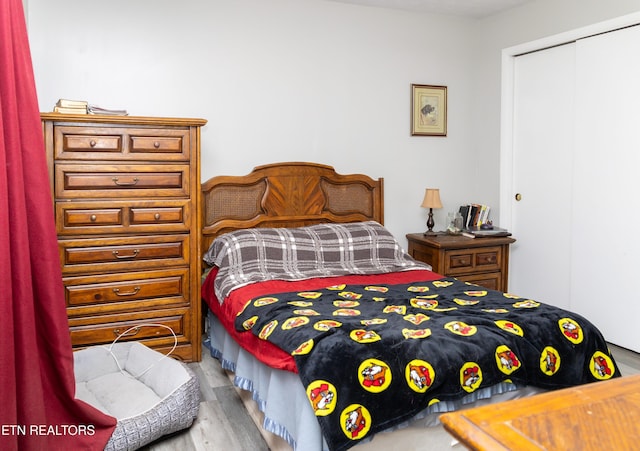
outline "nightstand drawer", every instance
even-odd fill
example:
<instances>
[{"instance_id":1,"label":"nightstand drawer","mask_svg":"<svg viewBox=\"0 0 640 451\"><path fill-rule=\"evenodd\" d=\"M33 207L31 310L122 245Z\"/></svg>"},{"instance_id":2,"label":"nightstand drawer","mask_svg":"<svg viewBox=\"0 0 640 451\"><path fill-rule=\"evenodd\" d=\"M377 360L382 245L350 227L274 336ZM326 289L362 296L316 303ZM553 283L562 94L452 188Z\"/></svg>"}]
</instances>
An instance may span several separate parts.
<instances>
[{"instance_id":1,"label":"nightstand drawer","mask_svg":"<svg viewBox=\"0 0 640 451\"><path fill-rule=\"evenodd\" d=\"M55 158L62 160L139 160L188 161L190 157L189 130L177 128L156 129L151 128L106 127L65 126L55 126L54 133Z\"/></svg>"},{"instance_id":2,"label":"nightstand drawer","mask_svg":"<svg viewBox=\"0 0 640 451\"><path fill-rule=\"evenodd\" d=\"M451 254L453 253L447 253L448 260L448 264L447 271L449 272L453 270L470 270L473 266L473 254L465 252L466 253Z\"/></svg>"},{"instance_id":3,"label":"nightstand drawer","mask_svg":"<svg viewBox=\"0 0 640 451\"><path fill-rule=\"evenodd\" d=\"M502 249L499 247L486 247L486 248L455 250L446 251L445 264L445 271L448 275L463 274L480 271L499 271L501 267L502 255Z\"/></svg>"},{"instance_id":4,"label":"nightstand drawer","mask_svg":"<svg viewBox=\"0 0 640 451\"><path fill-rule=\"evenodd\" d=\"M491 273L486 273L470 275L457 276L456 278L462 281L472 283L489 289L496 290L500 290L501 287L502 275L500 272L489 272Z\"/></svg>"}]
</instances>

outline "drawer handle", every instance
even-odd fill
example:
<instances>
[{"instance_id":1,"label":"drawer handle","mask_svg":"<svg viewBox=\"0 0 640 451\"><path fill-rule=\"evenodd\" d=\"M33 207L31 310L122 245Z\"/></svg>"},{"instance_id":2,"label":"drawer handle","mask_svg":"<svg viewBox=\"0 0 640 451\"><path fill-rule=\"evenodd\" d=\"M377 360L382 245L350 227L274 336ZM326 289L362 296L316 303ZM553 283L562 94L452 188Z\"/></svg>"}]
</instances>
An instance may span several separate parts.
<instances>
[{"instance_id":1,"label":"drawer handle","mask_svg":"<svg viewBox=\"0 0 640 451\"><path fill-rule=\"evenodd\" d=\"M153 145L156 149L160 148L160 143L157 141L155 141Z\"/></svg>"},{"instance_id":2,"label":"drawer handle","mask_svg":"<svg viewBox=\"0 0 640 451\"><path fill-rule=\"evenodd\" d=\"M116 185L121 186L132 186L137 184L139 180L137 177L133 178L134 179L130 182L120 182L118 177L113 177L112 180Z\"/></svg>"},{"instance_id":3,"label":"drawer handle","mask_svg":"<svg viewBox=\"0 0 640 451\"><path fill-rule=\"evenodd\" d=\"M141 327L138 326L130 328L127 330L123 332L125 333L121 333L121 331L119 328L113 330L114 335L118 336L135 336L140 330L140 328Z\"/></svg>"},{"instance_id":4,"label":"drawer handle","mask_svg":"<svg viewBox=\"0 0 640 451\"><path fill-rule=\"evenodd\" d=\"M91 140L90 143L90 145L92 148L96 146L96 144L97 144L95 140Z\"/></svg>"},{"instance_id":5,"label":"drawer handle","mask_svg":"<svg viewBox=\"0 0 640 451\"><path fill-rule=\"evenodd\" d=\"M95 215L91 215L90 218L91 222L95 222L97 220L97 216Z\"/></svg>"},{"instance_id":6,"label":"drawer handle","mask_svg":"<svg viewBox=\"0 0 640 451\"><path fill-rule=\"evenodd\" d=\"M131 259L136 258L140 251L139 249L134 249L133 252L133 254L127 255L121 255L120 256L119 251L116 250L112 251L112 255L113 254L115 258L120 259Z\"/></svg>"},{"instance_id":7,"label":"drawer handle","mask_svg":"<svg viewBox=\"0 0 640 451\"><path fill-rule=\"evenodd\" d=\"M140 291L141 287L139 286L134 286L133 291L127 292L120 292L120 288L113 288L113 292L118 296L124 297L127 296L132 296L136 294Z\"/></svg>"},{"instance_id":8,"label":"drawer handle","mask_svg":"<svg viewBox=\"0 0 640 451\"><path fill-rule=\"evenodd\" d=\"M158 213L157 212L154 216L154 217L156 221L159 220L160 220L161 215Z\"/></svg>"}]
</instances>

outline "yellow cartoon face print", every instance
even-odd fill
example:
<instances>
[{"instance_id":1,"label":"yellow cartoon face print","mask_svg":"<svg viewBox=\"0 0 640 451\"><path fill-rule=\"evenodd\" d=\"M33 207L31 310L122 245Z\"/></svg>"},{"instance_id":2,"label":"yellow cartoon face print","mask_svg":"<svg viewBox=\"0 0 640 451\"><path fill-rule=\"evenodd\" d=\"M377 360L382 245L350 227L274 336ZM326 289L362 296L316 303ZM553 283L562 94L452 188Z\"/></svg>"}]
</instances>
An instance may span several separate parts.
<instances>
[{"instance_id":1,"label":"yellow cartoon face print","mask_svg":"<svg viewBox=\"0 0 640 451\"><path fill-rule=\"evenodd\" d=\"M429 287L427 286L411 286L407 288L407 291L414 293L420 293L427 292L429 291Z\"/></svg>"},{"instance_id":2,"label":"yellow cartoon face print","mask_svg":"<svg viewBox=\"0 0 640 451\"><path fill-rule=\"evenodd\" d=\"M381 340L381 338L376 332L368 330L361 329L357 329L350 332L350 338L355 341L359 343L370 343L375 342Z\"/></svg>"},{"instance_id":3,"label":"yellow cartoon face print","mask_svg":"<svg viewBox=\"0 0 640 451\"><path fill-rule=\"evenodd\" d=\"M313 326L315 330L322 331L327 331L333 328L340 327L342 326L342 323L334 320L321 320L317 322Z\"/></svg>"},{"instance_id":4,"label":"yellow cartoon face print","mask_svg":"<svg viewBox=\"0 0 640 451\"><path fill-rule=\"evenodd\" d=\"M334 385L324 380L316 380L309 384L306 390L308 398L316 416L325 416L331 414L335 408L337 400L337 391Z\"/></svg>"},{"instance_id":5,"label":"yellow cartoon face print","mask_svg":"<svg viewBox=\"0 0 640 451\"><path fill-rule=\"evenodd\" d=\"M391 383L392 379L392 374L388 365L384 362L378 359L370 358L361 363L358 370L358 379L362 387L366 390L375 393L381 392L387 389Z\"/></svg>"},{"instance_id":6,"label":"yellow cartoon face print","mask_svg":"<svg viewBox=\"0 0 640 451\"><path fill-rule=\"evenodd\" d=\"M340 421L341 426L344 433L350 440L359 440L366 436L371 427L371 416L368 410L363 405L357 404L351 404L341 412Z\"/></svg>"},{"instance_id":7,"label":"yellow cartoon face print","mask_svg":"<svg viewBox=\"0 0 640 451\"><path fill-rule=\"evenodd\" d=\"M550 346L546 346L543 350L540 357L540 368L543 373L550 376L554 375L560 368L561 362L561 358L557 350Z\"/></svg>"},{"instance_id":8,"label":"yellow cartoon face print","mask_svg":"<svg viewBox=\"0 0 640 451\"><path fill-rule=\"evenodd\" d=\"M265 340L271 335L278 325L278 321L277 320L273 320L265 325L262 329L258 335L259 338Z\"/></svg>"},{"instance_id":9,"label":"yellow cartoon face print","mask_svg":"<svg viewBox=\"0 0 640 451\"><path fill-rule=\"evenodd\" d=\"M430 317L424 314L420 313L418 314L414 314L404 315L403 319L410 322L415 325L419 325L423 322L430 320Z\"/></svg>"},{"instance_id":10,"label":"yellow cartoon face print","mask_svg":"<svg viewBox=\"0 0 640 451\"><path fill-rule=\"evenodd\" d=\"M498 320L494 323L503 330L507 331L519 336L524 336L524 333L521 327L515 323L511 321L503 320Z\"/></svg>"},{"instance_id":11,"label":"yellow cartoon face print","mask_svg":"<svg viewBox=\"0 0 640 451\"><path fill-rule=\"evenodd\" d=\"M444 328L455 334L463 336L469 336L474 335L477 331L477 326L469 325L463 322L459 321L453 321L444 325Z\"/></svg>"},{"instance_id":12,"label":"yellow cartoon face print","mask_svg":"<svg viewBox=\"0 0 640 451\"><path fill-rule=\"evenodd\" d=\"M405 339L420 339L427 338L432 335L431 329L427 328L423 329L413 329L403 328L402 333Z\"/></svg>"},{"instance_id":13,"label":"yellow cartoon face print","mask_svg":"<svg viewBox=\"0 0 640 451\"><path fill-rule=\"evenodd\" d=\"M452 285L454 283L450 281L434 281L433 284L435 287L444 288L445 288Z\"/></svg>"},{"instance_id":14,"label":"yellow cartoon face print","mask_svg":"<svg viewBox=\"0 0 640 451\"><path fill-rule=\"evenodd\" d=\"M575 344L580 344L583 340L583 331L581 326L574 320L570 318L561 318L558 322L559 327L565 337L570 341Z\"/></svg>"},{"instance_id":15,"label":"yellow cartoon face print","mask_svg":"<svg viewBox=\"0 0 640 451\"><path fill-rule=\"evenodd\" d=\"M411 306L427 310L432 310L438 307L438 300L434 299L437 295L432 297L426 298L428 297L419 297L411 298L410 301Z\"/></svg>"},{"instance_id":16,"label":"yellow cartoon face print","mask_svg":"<svg viewBox=\"0 0 640 451\"><path fill-rule=\"evenodd\" d=\"M252 317L246 320L242 323L242 325L245 330L249 330L254 326L258 319L258 316L252 316Z\"/></svg>"},{"instance_id":17,"label":"yellow cartoon face print","mask_svg":"<svg viewBox=\"0 0 640 451\"><path fill-rule=\"evenodd\" d=\"M312 339L308 339L310 340L305 341L292 352L291 351L291 355L295 356L296 355L304 355L310 353L314 346L314 340Z\"/></svg>"},{"instance_id":18,"label":"yellow cartoon face print","mask_svg":"<svg viewBox=\"0 0 640 451\"><path fill-rule=\"evenodd\" d=\"M612 360L609 356L604 353L600 351L596 351L591 359L590 366L591 373L599 380L605 380L613 377L615 372L615 368Z\"/></svg>"},{"instance_id":19,"label":"yellow cartoon face print","mask_svg":"<svg viewBox=\"0 0 640 451\"><path fill-rule=\"evenodd\" d=\"M288 330L303 326L309 323L309 318L305 317L291 317L284 321L284 322L281 326L283 330Z\"/></svg>"},{"instance_id":20,"label":"yellow cartoon face print","mask_svg":"<svg viewBox=\"0 0 640 451\"><path fill-rule=\"evenodd\" d=\"M413 390L419 393L425 393L433 383L435 379L435 372L432 366L426 361L418 359L414 359L407 364L405 368L405 378L408 386Z\"/></svg>"},{"instance_id":21,"label":"yellow cartoon face print","mask_svg":"<svg viewBox=\"0 0 640 451\"><path fill-rule=\"evenodd\" d=\"M254 306L259 307L272 304L276 302L278 302L278 298L274 297L261 297L263 298L256 299L254 302Z\"/></svg>"},{"instance_id":22,"label":"yellow cartoon face print","mask_svg":"<svg viewBox=\"0 0 640 451\"><path fill-rule=\"evenodd\" d=\"M466 391L470 393L474 391L481 385L482 381L482 373L481 369L477 363L473 362L468 362L463 365L460 371L460 384L462 388Z\"/></svg>"},{"instance_id":23,"label":"yellow cartoon face print","mask_svg":"<svg viewBox=\"0 0 640 451\"><path fill-rule=\"evenodd\" d=\"M495 357L498 368L504 373L508 375L519 369L521 365L520 361L514 352L510 348L505 345L501 345L496 348Z\"/></svg>"}]
</instances>

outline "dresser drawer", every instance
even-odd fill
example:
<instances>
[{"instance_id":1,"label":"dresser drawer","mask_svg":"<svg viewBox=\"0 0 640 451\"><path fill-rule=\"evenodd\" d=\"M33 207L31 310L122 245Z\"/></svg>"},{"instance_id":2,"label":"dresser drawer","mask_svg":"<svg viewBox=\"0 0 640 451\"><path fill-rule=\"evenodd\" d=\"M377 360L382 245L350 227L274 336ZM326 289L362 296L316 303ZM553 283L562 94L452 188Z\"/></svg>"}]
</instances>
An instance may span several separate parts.
<instances>
[{"instance_id":1,"label":"dresser drawer","mask_svg":"<svg viewBox=\"0 0 640 451\"><path fill-rule=\"evenodd\" d=\"M91 239L61 239L58 243L63 274L92 273L99 273L145 269L173 266L186 266L189 262L189 234L180 235L136 236L127 237Z\"/></svg>"},{"instance_id":2,"label":"dresser drawer","mask_svg":"<svg viewBox=\"0 0 640 451\"><path fill-rule=\"evenodd\" d=\"M75 317L117 312L136 311L155 309L172 305L184 305L189 303L189 268L177 268L164 270L141 272L119 273L114 274L70 277L63 277L65 298L68 316Z\"/></svg>"},{"instance_id":3,"label":"dresser drawer","mask_svg":"<svg viewBox=\"0 0 640 451\"><path fill-rule=\"evenodd\" d=\"M73 164L58 164L55 168L54 180L55 197L59 199L143 197L189 197L189 165L101 165L97 166Z\"/></svg>"},{"instance_id":4,"label":"dresser drawer","mask_svg":"<svg viewBox=\"0 0 640 451\"><path fill-rule=\"evenodd\" d=\"M139 315L126 317L121 315L105 316L98 318L69 318L72 346L79 347L90 345L109 344L119 337L119 341L141 341L146 345L153 347L172 345L175 340L173 334L175 334L179 343L187 341L185 335L190 326L190 320L187 309L172 309L167 311L145 312Z\"/></svg>"},{"instance_id":5,"label":"dresser drawer","mask_svg":"<svg viewBox=\"0 0 640 451\"><path fill-rule=\"evenodd\" d=\"M70 126L54 126L54 158L62 160L143 160L166 161L188 161L190 157L189 130L185 128L166 128L160 129L152 128L106 127Z\"/></svg>"},{"instance_id":6,"label":"dresser drawer","mask_svg":"<svg viewBox=\"0 0 640 451\"><path fill-rule=\"evenodd\" d=\"M445 274L452 275L465 274L470 272L485 271L498 271L501 269L502 257L502 248L498 246L494 247L472 248L446 251L445 256Z\"/></svg>"},{"instance_id":7,"label":"dresser drawer","mask_svg":"<svg viewBox=\"0 0 640 451\"><path fill-rule=\"evenodd\" d=\"M121 200L108 202L92 201L68 202L58 200L55 204L57 235L94 234L140 232L177 232L188 231L191 220L191 203L187 200L166 200L156 201Z\"/></svg>"}]
</instances>

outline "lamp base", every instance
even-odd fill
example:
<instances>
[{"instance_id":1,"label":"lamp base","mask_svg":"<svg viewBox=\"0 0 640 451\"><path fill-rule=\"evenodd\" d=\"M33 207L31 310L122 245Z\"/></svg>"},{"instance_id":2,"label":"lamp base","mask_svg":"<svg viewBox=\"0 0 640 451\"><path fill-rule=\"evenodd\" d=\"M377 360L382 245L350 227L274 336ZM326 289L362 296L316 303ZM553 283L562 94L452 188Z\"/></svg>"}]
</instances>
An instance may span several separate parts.
<instances>
[{"instance_id":1,"label":"lamp base","mask_svg":"<svg viewBox=\"0 0 640 451\"><path fill-rule=\"evenodd\" d=\"M432 231L435 224L433 217L433 210L431 207L429 210L428 219L426 224L428 229L425 233L424 231L424 236L435 236L436 232Z\"/></svg>"}]
</instances>

